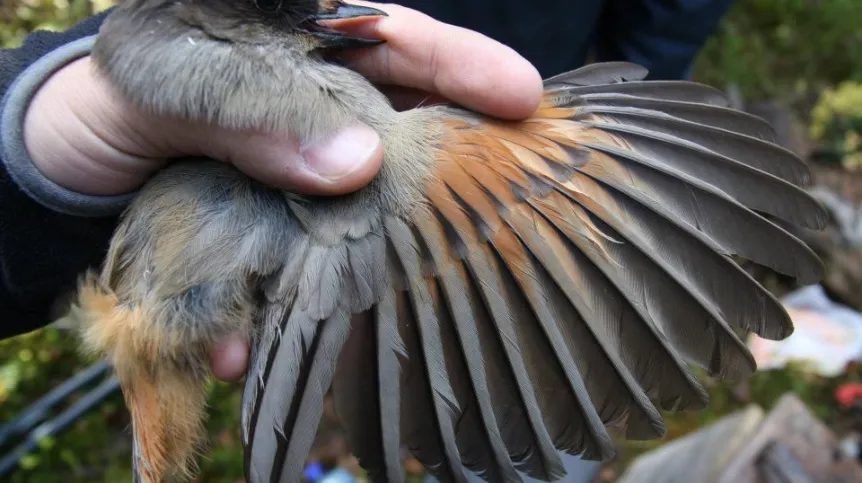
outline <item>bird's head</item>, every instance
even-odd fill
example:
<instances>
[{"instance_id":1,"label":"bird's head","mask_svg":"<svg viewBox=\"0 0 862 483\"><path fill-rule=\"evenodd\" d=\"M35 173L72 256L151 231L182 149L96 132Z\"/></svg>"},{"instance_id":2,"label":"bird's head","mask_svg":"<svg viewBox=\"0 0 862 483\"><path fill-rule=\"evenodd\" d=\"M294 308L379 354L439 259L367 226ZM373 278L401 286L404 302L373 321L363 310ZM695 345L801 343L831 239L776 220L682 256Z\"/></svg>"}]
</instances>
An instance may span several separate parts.
<instances>
[{"instance_id":1,"label":"bird's head","mask_svg":"<svg viewBox=\"0 0 862 483\"><path fill-rule=\"evenodd\" d=\"M116 7L102 25L91 56L99 72L124 96L138 106L154 114L176 116L197 121L215 122L233 129L279 128L277 119L288 117L294 106L280 106L275 99L301 97L327 83L338 84L339 76L345 76L329 61L328 53L377 45L384 40L359 38L335 29L332 22L348 21L352 23L386 16L385 12L370 7L351 5L338 0L127 0ZM250 107L262 99L269 103Z\"/></svg>"},{"instance_id":2,"label":"bird's head","mask_svg":"<svg viewBox=\"0 0 862 483\"><path fill-rule=\"evenodd\" d=\"M121 4L105 23L106 32L119 27L130 29L122 33L126 39L131 35L149 35L162 37L159 41L174 42L187 42L189 37L195 40L202 35L211 41L250 45L275 45L304 52L320 49L338 49L360 47L377 44L381 41L352 37L322 25L325 21L363 18L385 15L382 11L368 7L352 5L336 0L130 0Z\"/></svg>"}]
</instances>

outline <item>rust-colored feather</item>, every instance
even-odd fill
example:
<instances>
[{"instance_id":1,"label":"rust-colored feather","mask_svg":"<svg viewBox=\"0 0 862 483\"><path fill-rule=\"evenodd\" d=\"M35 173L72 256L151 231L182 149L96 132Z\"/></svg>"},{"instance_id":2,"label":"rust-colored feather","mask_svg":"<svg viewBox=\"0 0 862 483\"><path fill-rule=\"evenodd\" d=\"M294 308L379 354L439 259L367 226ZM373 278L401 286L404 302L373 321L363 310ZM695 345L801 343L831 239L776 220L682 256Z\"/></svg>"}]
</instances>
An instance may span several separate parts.
<instances>
[{"instance_id":1,"label":"rust-colored feather","mask_svg":"<svg viewBox=\"0 0 862 483\"><path fill-rule=\"evenodd\" d=\"M802 188L808 176L798 158L772 143L762 122L726 108L715 90L691 83L647 82L637 66L616 63L588 67L547 80L543 103L530 119L518 122L497 120L454 107L428 107L396 114L382 126L386 159L379 178L359 192L341 197L309 199L262 186L229 165L209 161L172 164L147 183L116 232L99 282L84 283L80 307L88 345L112 355L133 415L139 477L156 481L190 467L203 415L202 383L208 372L207 355L217 337L238 331L251 337L253 351L243 399L242 432L248 482L294 481L301 471L322 412L323 395L333 385L339 412L357 456L377 482L402 480L398 443L402 443L441 481L466 482L465 466L490 481L520 482L520 472L548 481L565 474L558 451L603 460L614 454L609 430L634 439L658 438L666 432L660 410L703 408L707 395L687 365L700 365L719 378L738 378L754 371L754 360L733 329L781 339L793 328L780 302L730 259L737 254L805 281L819 277L820 261L804 244L766 216L807 227L822 226L827 214Z\"/></svg>"},{"instance_id":2,"label":"rust-colored feather","mask_svg":"<svg viewBox=\"0 0 862 483\"><path fill-rule=\"evenodd\" d=\"M112 293L103 289L93 277L87 277L81 288L75 314L80 323L86 348L90 350L108 350L131 416L134 441L134 467L142 483L160 483L171 478L190 478L196 470L196 459L203 448L205 440L204 428L206 395L203 382L180 371L172 370L163 361L164 354L185 348L181 338L162 327L154 327L148 323L154 318L148 307L125 308Z\"/></svg>"},{"instance_id":3,"label":"rust-colored feather","mask_svg":"<svg viewBox=\"0 0 862 483\"><path fill-rule=\"evenodd\" d=\"M430 207L411 220L427 241L434 241L435 276L453 290L467 290L471 279L480 284L478 293L466 299L450 296L450 311L482 301L503 342L525 356L527 379L510 381L529 397L514 404L531 422L522 428L522 441L531 441L533 429L543 426L554 431L555 415L568 414L565 423L578 430L576 434L553 435L555 449L592 455L606 455L603 431L590 422L591 416L633 438L654 438L664 432L660 415L650 401L667 410L704 407L707 394L686 366L693 362L723 379L750 375L755 362L731 327L754 331L767 338L782 338L792 330L786 313L777 300L725 255L740 254L806 280L820 272L819 262L801 242L759 213L784 201L800 208L799 214L776 208L765 213L790 221L826 219L821 206L810 202L801 187L774 180L772 173L787 172L779 164L795 165L799 161L786 151L756 145L774 158L753 160L734 147L754 144L744 139L746 127L762 138L761 125L747 118L734 130L723 126L742 114L722 108L711 89L690 88L665 105L660 95L670 86L659 82L653 95L649 82L638 81L624 90L638 110L633 119L659 119L661 123L627 122L625 99L614 99L614 111L607 115L591 105L591 96L612 96L612 89L581 84L568 88L555 83L532 118L519 122L492 120L456 109L443 109L441 119L447 126L425 194ZM692 140L660 129L675 122L674 112L695 115L700 122L686 121ZM490 381L473 389L489 391L492 404L501 389L484 366L492 362L480 359L468 365L473 373L489 374ZM756 179L776 188L759 196L727 188L735 178L739 183ZM705 136L732 137L725 152L714 152L696 143ZM471 423L492 431L498 409L480 406L483 416ZM552 388L543 384L541 374L556 370L561 378ZM723 158L709 170L697 169L704 155ZM520 448L504 437L509 457L517 464ZM487 442L458 440L465 450L486 447ZM542 341L525 336L534 325L543 335ZM567 409L560 413L546 402L553 397ZM541 440L532 440L530 453L540 452ZM506 336L511 316L519 329ZM709 124L711 108L715 112L716 127ZM649 145L638 141L637 136L653 139ZM537 470L539 466L528 464L518 469ZM772 199L780 191L785 200ZM478 338L480 347L491 342ZM641 125L657 126L653 132Z\"/></svg>"},{"instance_id":4,"label":"rust-colored feather","mask_svg":"<svg viewBox=\"0 0 862 483\"><path fill-rule=\"evenodd\" d=\"M647 81L644 68L620 62L589 65L545 80L542 103L528 120L504 121L452 106L425 106L401 112L391 107L382 92L359 72L326 60L319 49L356 47L370 43L313 25L317 19L379 17L379 11L331 0L284 6L295 30L257 15L242 2L176 2L161 0L122 3L106 20L92 53L99 72L130 103L155 113L228 129L285 134L307 146L348 125L365 124L380 133L384 160L380 174L367 186L345 196L309 197L259 184L230 164L202 158L170 163L143 186L116 230L100 276L82 283L78 310L87 347L108 356L115 366L134 421L136 474L148 483L189 476L204 414L203 389L215 343L230 333L249 336L253 350L243 398L242 433L248 483L299 481L330 386L336 387L338 409L360 462L378 482L402 479L398 442L403 443L441 482L467 482L464 466L491 481L520 481L519 471L547 481L564 475L559 451L605 460L613 453L609 429L637 439L660 437L666 431L660 411L703 407L707 395L686 365L698 364L720 379L746 376L755 363L734 329L778 340L792 332L791 320L777 299L732 261L737 255L808 283L820 278L822 267L814 252L772 219L807 228L823 228L828 214L804 189L811 176L802 160L778 144L765 122L729 108L721 91L685 81Z\"/></svg>"}]
</instances>

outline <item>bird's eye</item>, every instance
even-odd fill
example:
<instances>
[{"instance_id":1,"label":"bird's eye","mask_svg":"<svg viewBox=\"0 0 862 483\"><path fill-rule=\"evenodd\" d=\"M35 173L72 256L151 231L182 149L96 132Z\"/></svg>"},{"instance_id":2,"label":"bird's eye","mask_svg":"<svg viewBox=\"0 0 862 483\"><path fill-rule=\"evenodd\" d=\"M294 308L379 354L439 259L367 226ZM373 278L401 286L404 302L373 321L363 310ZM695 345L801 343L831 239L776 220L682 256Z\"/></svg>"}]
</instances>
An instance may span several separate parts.
<instances>
[{"instance_id":1,"label":"bird's eye","mask_svg":"<svg viewBox=\"0 0 862 483\"><path fill-rule=\"evenodd\" d=\"M260 10L266 13L271 14L279 12L282 8L283 0L254 0L256 7Z\"/></svg>"}]
</instances>

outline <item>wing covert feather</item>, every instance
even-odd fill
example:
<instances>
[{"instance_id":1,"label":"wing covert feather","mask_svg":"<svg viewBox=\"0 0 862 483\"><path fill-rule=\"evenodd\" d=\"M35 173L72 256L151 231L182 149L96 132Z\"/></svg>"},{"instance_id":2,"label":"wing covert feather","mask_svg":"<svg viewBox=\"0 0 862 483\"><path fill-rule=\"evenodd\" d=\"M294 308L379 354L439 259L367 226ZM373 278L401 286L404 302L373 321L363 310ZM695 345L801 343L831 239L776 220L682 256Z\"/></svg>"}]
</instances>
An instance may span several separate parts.
<instances>
[{"instance_id":1,"label":"wing covert feather","mask_svg":"<svg viewBox=\"0 0 862 483\"><path fill-rule=\"evenodd\" d=\"M243 435L251 483L278 481L301 469L301 455L309 446L329 381L352 448L374 481L403 481L398 444L404 445L441 481L465 482L467 469L490 481L521 481L521 473L547 480L565 475L558 451L606 460L614 451L608 428L634 439L659 438L666 430L659 410L701 409L708 396L687 365L698 364L720 379L750 375L756 364L735 329L778 340L792 333L791 321L779 301L730 259L735 254L808 282L820 278L822 267L814 252L768 217L807 228L822 228L829 215L804 189L810 178L804 162L775 143L775 132L762 119L730 109L720 91L690 82L644 81L646 70L624 62L592 65L545 80L544 102L532 118L519 122L494 120L456 108L432 108L445 129L435 152L434 172L425 184L423 205L404 217L383 213L378 227L365 237L327 246L301 241L280 279L270 283L246 383L243 411Z\"/></svg>"}]
</instances>

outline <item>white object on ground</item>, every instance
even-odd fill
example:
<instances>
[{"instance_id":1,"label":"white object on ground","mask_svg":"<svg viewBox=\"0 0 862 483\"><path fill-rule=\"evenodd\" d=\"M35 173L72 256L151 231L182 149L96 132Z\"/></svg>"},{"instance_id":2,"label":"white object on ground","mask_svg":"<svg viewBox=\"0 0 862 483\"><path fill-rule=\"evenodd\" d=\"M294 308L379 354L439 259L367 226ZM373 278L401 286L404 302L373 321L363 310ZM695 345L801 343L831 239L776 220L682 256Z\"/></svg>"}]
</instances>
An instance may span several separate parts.
<instances>
[{"instance_id":1,"label":"white object on ground","mask_svg":"<svg viewBox=\"0 0 862 483\"><path fill-rule=\"evenodd\" d=\"M782 341L774 341L763 339L753 334L749 337L748 345L757 362L759 370L783 368L789 361L799 361L804 363L814 372L827 377L837 376L843 372L848 362L859 359L862 354L862 314L846 306L836 303L829 299L820 285L812 285L800 289L787 295L782 301L792 319L795 329L794 334Z\"/></svg>"}]
</instances>

